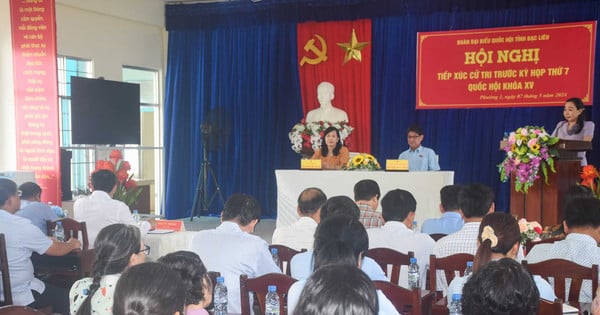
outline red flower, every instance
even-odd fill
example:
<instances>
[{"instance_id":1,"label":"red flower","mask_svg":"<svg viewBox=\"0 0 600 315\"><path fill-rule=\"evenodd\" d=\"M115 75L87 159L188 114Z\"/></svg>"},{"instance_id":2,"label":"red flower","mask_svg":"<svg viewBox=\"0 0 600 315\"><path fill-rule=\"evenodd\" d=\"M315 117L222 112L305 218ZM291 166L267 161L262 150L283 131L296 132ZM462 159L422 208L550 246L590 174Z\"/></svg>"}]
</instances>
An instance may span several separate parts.
<instances>
[{"instance_id":1,"label":"red flower","mask_svg":"<svg viewBox=\"0 0 600 315\"><path fill-rule=\"evenodd\" d=\"M115 171L115 167L113 163L109 161L105 160L100 160L96 162L95 169L98 170L102 169L107 170L109 170L113 172Z\"/></svg>"},{"instance_id":2,"label":"red flower","mask_svg":"<svg viewBox=\"0 0 600 315\"><path fill-rule=\"evenodd\" d=\"M581 176L580 174L581 181L581 185L586 186L594 191L595 191L595 182L596 180L599 176L598 172L594 166L592 165L587 165L582 168Z\"/></svg>"},{"instance_id":3,"label":"red flower","mask_svg":"<svg viewBox=\"0 0 600 315\"><path fill-rule=\"evenodd\" d=\"M116 174L118 181L122 183L127 180L129 176L126 170L119 170Z\"/></svg>"},{"instance_id":4,"label":"red flower","mask_svg":"<svg viewBox=\"0 0 600 315\"><path fill-rule=\"evenodd\" d=\"M123 158L121 151L116 149L113 149L110 154L109 157L110 159L114 159L118 160Z\"/></svg>"},{"instance_id":5,"label":"red flower","mask_svg":"<svg viewBox=\"0 0 600 315\"><path fill-rule=\"evenodd\" d=\"M124 161L121 163L121 167L120 170L122 170L129 171L131 168L130 163L128 161Z\"/></svg>"},{"instance_id":6,"label":"red flower","mask_svg":"<svg viewBox=\"0 0 600 315\"><path fill-rule=\"evenodd\" d=\"M534 230L537 234L541 234L543 231L541 227L537 226L536 227L535 225Z\"/></svg>"},{"instance_id":7,"label":"red flower","mask_svg":"<svg viewBox=\"0 0 600 315\"><path fill-rule=\"evenodd\" d=\"M125 186L126 190L135 189L138 187L137 182L135 180L131 179L125 183Z\"/></svg>"}]
</instances>

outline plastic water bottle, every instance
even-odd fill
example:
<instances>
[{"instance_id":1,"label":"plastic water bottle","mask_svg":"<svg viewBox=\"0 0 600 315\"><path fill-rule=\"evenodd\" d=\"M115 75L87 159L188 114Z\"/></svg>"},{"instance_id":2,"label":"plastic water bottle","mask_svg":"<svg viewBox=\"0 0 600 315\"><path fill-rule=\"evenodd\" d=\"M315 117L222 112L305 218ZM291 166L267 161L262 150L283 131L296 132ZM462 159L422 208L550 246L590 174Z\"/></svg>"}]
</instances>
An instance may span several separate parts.
<instances>
[{"instance_id":1,"label":"plastic water bottle","mask_svg":"<svg viewBox=\"0 0 600 315\"><path fill-rule=\"evenodd\" d=\"M217 283L214 289L214 315L227 315L227 305L228 301L227 288L224 283L224 277L217 277Z\"/></svg>"},{"instance_id":2,"label":"plastic water bottle","mask_svg":"<svg viewBox=\"0 0 600 315\"><path fill-rule=\"evenodd\" d=\"M466 269L464 271L464 277L468 277L472 274L473 270L473 261L467 261L466 265Z\"/></svg>"},{"instance_id":3,"label":"plastic water bottle","mask_svg":"<svg viewBox=\"0 0 600 315\"><path fill-rule=\"evenodd\" d=\"M272 248L271 250L272 258L274 262L277 266L280 266L280 262L278 254L278 249L276 248Z\"/></svg>"},{"instance_id":4,"label":"plastic water bottle","mask_svg":"<svg viewBox=\"0 0 600 315\"><path fill-rule=\"evenodd\" d=\"M135 210L133 210L133 212L132 216L136 224L139 226L140 222L140 216L137 209Z\"/></svg>"},{"instance_id":5,"label":"plastic water bottle","mask_svg":"<svg viewBox=\"0 0 600 315\"><path fill-rule=\"evenodd\" d=\"M420 287L420 278L419 267L417 263L417 259L413 257L414 258L410 258L410 263L408 267L408 284L411 289Z\"/></svg>"},{"instance_id":6,"label":"plastic water bottle","mask_svg":"<svg viewBox=\"0 0 600 315\"><path fill-rule=\"evenodd\" d=\"M54 230L54 237L55 237L57 241L64 242L65 240L65 233L63 225L62 227L62 222L58 221L60 222L57 222Z\"/></svg>"},{"instance_id":7,"label":"plastic water bottle","mask_svg":"<svg viewBox=\"0 0 600 315\"><path fill-rule=\"evenodd\" d=\"M414 220L412 225L412 229L414 233L418 233L419 232L418 225L416 220Z\"/></svg>"},{"instance_id":8,"label":"plastic water bottle","mask_svg":"<svg viewBox=\"0 0 600 315\"><path fill-rule=\"evenodd\" d=\"M462 294L453 294L452 297L452 302L448 305L449 315L462 315L461 295Z\"/></svg>"},{"instance_id":9,"label":"plastic water bottle","mask_svg":"<svg viewBox=\"0 0 600 315\"><path fill-rule=\"evenodd\" d=\"M279 298L277 294L277 289L275 285L269 285L268 288L268 292L266 296L265 305L265 315L279 315L280 313L280 303Z\"/></svg>"}]
</instances>

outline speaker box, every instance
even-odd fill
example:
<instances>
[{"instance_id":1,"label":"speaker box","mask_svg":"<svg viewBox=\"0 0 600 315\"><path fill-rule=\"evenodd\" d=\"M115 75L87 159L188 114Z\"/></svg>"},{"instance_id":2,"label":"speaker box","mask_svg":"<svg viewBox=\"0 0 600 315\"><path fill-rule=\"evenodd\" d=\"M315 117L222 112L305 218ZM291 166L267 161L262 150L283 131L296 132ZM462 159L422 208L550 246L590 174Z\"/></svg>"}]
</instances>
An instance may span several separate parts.
<instances>
[{"instance_id":1,"label":"speaker box","mask_svg":"<svg viewBox=\"0 0 600 315\"><path fill-rule=\"evenodd\" d=\"M72 200L71 181L71 166L72 152L65 149L60 149L60 159L61 179L61 183L62 201L68 200Z\"/></svg>"}]
</instances>

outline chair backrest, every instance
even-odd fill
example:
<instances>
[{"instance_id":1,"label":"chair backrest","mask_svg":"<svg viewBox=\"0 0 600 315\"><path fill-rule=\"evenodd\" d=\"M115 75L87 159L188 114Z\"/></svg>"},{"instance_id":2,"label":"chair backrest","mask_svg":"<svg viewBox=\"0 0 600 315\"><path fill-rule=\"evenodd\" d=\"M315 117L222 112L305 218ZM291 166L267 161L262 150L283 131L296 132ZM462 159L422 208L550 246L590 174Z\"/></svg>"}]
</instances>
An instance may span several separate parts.
<instances>
[{"instance_id":1,"label":"chair backrest","mask_svg":"<svg viewBox=\"0 0 600 315\"><path fill-rule=\"evenodd\" d=\"M419 288L413 289L407 289L387 281L372 281L377 289L382 291L394 306L399 313L405 315L427 315L432 313L432 306L435 297L435 293L430 291L423 291Z\"/></svg>"},{"instance_id":2,"label":"chair backrest","mask_svg":"<svg viewBox=\"0 0 600 315\"><path fill-rule=\"evenodd\" d=\"M562 304L563 304L562 300L558 299L557 299L553 302L548 300L542 299L540 299L539 307L538 310L537 314L540 315L562 315L563 313L563 308Z\"/></svg>"},{"instance_id":3,"label":"chair backrest","mask_svg":"<svg viewBox=\"0 0 600 315\"><path fill-rule=\"evenodd\" d=\"M246 275L240 275L240 287L241 309L241 315L251 315L251 306L249 300L250 292L253 292L258 301L262 314L265 314L265 299L269 285L277 285L277 292L280 302L280 314L286 314L287 298L287 293L290 286L297 281L297 280L288 275L276 273L270 273L254 278L250 278Z\"/></svg>"},{"instance_id":4,"label":"chair backrest","mask_svg":"<svg viewBox=\"0 0 600 315\"><path fill-rule=\"evenodd\" d=\"M399 284L400 268L403 265L409 265L410 259L414 257L414 252L410 251L406 254L397 251L389 248L372 248L367 251L366 256L371 258L377 262L377 263L382 269L386 274L392 283ZM392 271L388 272L388 265L391 265L391 270Z\"/></svg>"},{"instance_id":5,"label":"chair backrest","mask_svg":"<svg viewBox=\"0 0 600 315\"><path fill-rule=\"evenodd\" d=\"M40 311L26 306L14 305L8 305L10 306L6 306L0 307L0 315L43 315L44 313Z\"/></svg>"},{"instance_id":6,"label":"chair backrest","mask_svg":"<svg viewBox=\"0 0 600 315\"><path fill-rule=\"evenodd\" d=\"M279 269L287 275L291 276L291 267L290 262L293 256L299 253L308 251L306 249L302 249L298 251L284 245L277 244L269 245L269 251L274 248L276 248L278 252L279 262Z\"/></svg>"},{"instance_id":7,"label":"chair backrest","mask_svg":"<svg viewBox=\"0 0 600 315\"><path fill-rule=\"evenodd\" d=\"M437 241L443 237L447 236L447 234L439 233L435 233L433 234L429 234L429 235L433 240Z\"/></svg>"},{"instance_id":8,"label":"chair backrest","mask_svg":"<svg viewBox=\"0 0 600 315\"><path fill-rule=\"evenodd\" d=\"M442 270L448 284L453 280L455 276L455 272L458 271L461 277L463 276L467 261L474 261L474 256L470 254L464 253L460 253L437 259L435 255L430 255L429 276L429 286L430 290L435 292L439 291L437 287L437 270Z\"/></svg>"},{"instance_id":9,"label":"chair backrest","mask_svg":"<svg viewBox=\"0 0 600 315\"><path fill-rule=\"evenodd\" d=\"M564 240L565 236L563 234L562 236L549 238L544 239L536 241L528 240L526 241L525 246L525 255L530 252L532 248L536 245L541 244L546 244L553 243L557 241Z\"/></svg>"},{"instance_id":10,"label":"chair backrest","mask_svg":"<svg viewBox=\"0 0 600 315\"><path fill-rule=\"evenodd\" d=\"M46 223L48 236L53 236L52 233L55 227L57 222L61 221L65 232L65 241L72 237L80 240L82 244L82 250L88 250L88 237L86 223L84 222L79 222L73 219L69 218L63 218L53 221L47 220ZM81 236L78 235L81 233Z\"/></svg>"},{"instance_id":11,"label":"chair backrest","mask_svg":"<svg viewBox=\"0 0 600 315\"><path fill-rule=\"evenodd\" d=\"M562 298L566 301L578 301L583 280L592 280L592 290L589 294L593 297L598 287L598 265L595 264L590 267L583 266L568 260L558 259L553 259L535 263L528 263L525 259L522 264L531 274L540 276L547 280L554 277L554 289L557 297ZM566 295L566 288L565 279L570 278L571 281L568 298Z\"/></svg>"},{"instance_id":12,"label":"chair backrest","mask_svg":"<svg viewBox=\"0 0 600 315\"><path fill-rule=\"evenodd\" d=\"M7 255L6 248L5 235L0 233L0 270L2 273L2 283L3 287L4 301L0 305L9 305L13 303L12 297L12 293L10 281L8 260Z\"/></svg>"}]
</instances>

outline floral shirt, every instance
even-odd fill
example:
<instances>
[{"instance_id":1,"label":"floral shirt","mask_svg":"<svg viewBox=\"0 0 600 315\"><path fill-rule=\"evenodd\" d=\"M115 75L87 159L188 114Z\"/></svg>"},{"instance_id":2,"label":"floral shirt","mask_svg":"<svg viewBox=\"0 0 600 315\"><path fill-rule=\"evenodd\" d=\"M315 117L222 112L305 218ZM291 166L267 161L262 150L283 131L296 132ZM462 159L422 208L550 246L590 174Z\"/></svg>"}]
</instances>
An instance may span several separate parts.
<instances>
[{"instance_id":1,"label":"floral shirt","mask_svg":"<svg viewBox=\"0 0 600 315\"><path fill-rule=\"evenodd\" d=\"M113 296L116 284L121 274L114 274L112 275L106 275L101 278L100 284L100 288L97 290L92 298L91 305L91 314L112 314ZM83 290L87 290L92 283L93 279L89 277L88 278L84 278L74 283L69 293L70 311L71 315L75 315L87 297Z\"/></svg>"}]
</instances>

